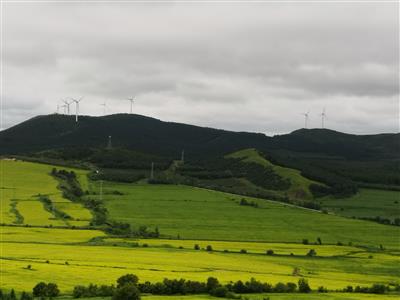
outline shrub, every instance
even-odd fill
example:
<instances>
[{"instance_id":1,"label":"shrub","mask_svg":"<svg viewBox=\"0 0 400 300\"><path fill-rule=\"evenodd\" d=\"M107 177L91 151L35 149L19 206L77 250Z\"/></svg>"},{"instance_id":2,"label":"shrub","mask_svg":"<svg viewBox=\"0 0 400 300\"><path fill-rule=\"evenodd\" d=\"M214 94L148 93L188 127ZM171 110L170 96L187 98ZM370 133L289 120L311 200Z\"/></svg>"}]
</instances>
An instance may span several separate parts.
<instances>
[{"instance_id":1,"label":"shrub","mask_svg":"<svg viewBox=\"0 0 400 300\"><path fill-rule=\"evenodd\" d=\"M194 246L194 250L200 250L200 248L199 244L195 244Z\"/></svg>"},{"instance_id":2,"label":"shrub","mask_svg":"<svg viewBox=\"0 0 400 300\"><path fill-rule=\"evenodd\" d=\"M307 252L307 256L313 257L317 255L316 251L314 249L310 249L308 253Z\"/></svg>"},{"instance_id":3,"label":"shrub","mask_svg":"<svg viewBox=\"0 0 400 300\"><path fill-rule=\"evenodd\" d=\"M242 249L241 248L240 253L245 254L247 253L247 250L246 249Z\"/></svg>"},{"instance_id":4,"label":"shrub","mask_svg":"<svg viewBox=\"0 0 400 300\"><path fill-rule=\"evenodd\" d=\"M274 251L270 249L266 251L266 254L269 255L273 255L274 253Z\"/></svg>"},{"instance_id":5,"label":"shrub","mask_svg":"<svg viewBox=\"0 0 400 300\"><path fill-rule=\"evenodd\" d=\"M210 291L210 295L217 297L221 297L222 298L226 297L227 293L228 293L228 289L224 286L219 286L215 288Z\"/></svg>"},{"instance_id":6,"label":"shrub","mask_svg":"<svg viewBox=\"0 0 400 300\"><path fill-rule=\"evenodd\" d=\"M219 286L219 282L217 278L211 277L210 276L207 280L206 287L208 291L210 291L214 289Z\"/></svg>"},{"instance_id":7,"label":"shrub","mask_svg":"<svg viewBox=\"0 0 400 300\"><path fill-rule=\"evenodd\" d=\"M302 242L304 245L308 245L309 243L308 239L303 239Z\"/></svg>"},{"instance_id":8,"label":"shrub","mask_svg":"<svg viewBox=\"0 0 400 300\"><path fill-rule=\"evenodd\" d=\"M307 280L303 278L300 278L298 282L298 286L299 292L303 293L307 293L311 292L311 289L309 285Z\"/></svg>"},{"instance_id":9,"label":"shrub","mask_svg":"<svg viewBox=\"0 0 400 300\"><path fill-rule=\"evenodd\" d=\"M140 300L141 298L140 293L136 285L135 285L131 283L126 283L121 287L116 289L116 290L112 298L112 300Z\"/></svg>"},{"instance_id":10,"label":"shrub","mask_svg":"<svg viewBox=\"0 0 400 300\"><path fill-rule=\"evenodd\" d=\"M138 282L138 278L136 275L132 274L127 274L122 276L117 279L117 288L120 288L124 286L129 284L134 285L136 286Z\"/></svg>"},{"instance_id":11,"label":"shrub","mask_svg":"<svg viewBox=\"0 0 400 300\"><path fill-rule=\"evenodd\" d=\"M213 249L211 245L207 245L206 250L210 252L214 250Z\"/></svg>"}]
</instances>

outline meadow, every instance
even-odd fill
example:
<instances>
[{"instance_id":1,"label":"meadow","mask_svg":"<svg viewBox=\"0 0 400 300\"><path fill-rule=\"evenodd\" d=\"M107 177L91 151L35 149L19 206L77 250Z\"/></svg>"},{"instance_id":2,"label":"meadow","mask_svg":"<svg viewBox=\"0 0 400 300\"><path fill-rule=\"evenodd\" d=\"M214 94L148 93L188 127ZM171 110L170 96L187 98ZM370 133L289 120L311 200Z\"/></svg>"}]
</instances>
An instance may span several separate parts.
<instances>
[{"instance_id":1,"label":"meadow","mask_svg":"<svg viewBox=\"0 0 400 300\"><path fill-rule=\"evenodd\" d=\"M30 291L39 281L56 282L64 295L68 295L75 285L94 283L99 284L112 284L119 276L129 273L137 274L141 281L161 281L165 278L181 278L203 281L210 276L217 277L222 283L253 278L274 284L278 282L297 282L300 277L306 278L314 289L322 285L330 289L340 289L350 285L370 286L375 283L400 284L400 247L398 239L400 232L398 227L340 217L270 201L240 196L198 188L176 185L127 184L104 181L102 198L109 213L110 220L127 222L136 228L142 225L159 229L162 237L157 239L130 238L106 235L103 231L92 229L55 228L57 222L64 222L49 214L33 196L38 193L48 194L54 202L70 204L76 211L75 216L90 212L84 208L63 198L55 180L49 174L53 166L31 163L7 161L4 165L8 177L2 177L1 213L3 226L0 226L0 261L2 288ZM381 296L331 293L304 295L269 295L273 299L395 299L390 295ZM87 181L86 171L76 170L79 180L91 193L86 197L99 198L99 182ZM170 297L144 296L149 300L209 299L213 297L203 295ZM7 205L16 201L18 210L24 219L22 224L13 224L15 220ZM243 198L257 203L258 207L239 205ZM267 295L246 295L249 299L260 300ZM38 203L35 207L24 209L22 203ZM316 257L306 256L310 249L316 250ZM266 250L273 250L274 255L266 255ZM208 245L212 246L213 251L205 251ZM318 236L323 244L316 244ZM196 243L202 249L194 250ZM303 239L308 239L309 244L304 244Z\"/></svg>"},{"instance_id":2,"label":"meadow","mask_svg":"<svg viewBox=\"0 0 400 300\"><path fill-rule=\"evenodd\" d=\"M359 193L351 197L342 199L338 199L330 197L326 197L321 199L323 207L339 215L350 217L371 217L373 218L378 216L392 220L400 217L400 191L394 191L371 189L366 189L364 188L359 190Z\"/></svg>"},{"instance_id":3,"label":"meadow","mask_svg":"<svg viewBox=\"0 0 400 300\"><path fill-rule=\"evenodd\" d=\"M399 244L395 237L399 235L400 228L392 226L387 226L371 222L350 219L286 205L281 203L245 197L193 187L173 185L124 184L120 183L104 182L103 187L105 192L104 201L113 219L129 223L134 227L145 225L151 228L158 227L163 236L176 238L193 239L244 241L259 241L301 243L303 239L307 239L314 243L319 236L324 244L350 243L374 247L398 248ZM258 208L239 205L242 198L258 203ZM111 191L119 191L124 195L113 195ZM93 183L95 189L97 183Z\"/></svg>"}]
</instances>

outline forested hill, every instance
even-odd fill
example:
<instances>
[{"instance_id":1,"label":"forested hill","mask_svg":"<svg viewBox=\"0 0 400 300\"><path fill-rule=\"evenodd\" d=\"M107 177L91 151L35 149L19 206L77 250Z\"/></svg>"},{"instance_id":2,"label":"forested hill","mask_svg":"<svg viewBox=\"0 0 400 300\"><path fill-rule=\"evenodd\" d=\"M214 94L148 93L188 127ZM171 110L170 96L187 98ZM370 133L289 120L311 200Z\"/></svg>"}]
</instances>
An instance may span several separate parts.
<instances>
[{"instance_id":1,"label":"forested hill","mask_svg":"<svg viewBox=\"0 0 400 300\"><path fill-rule=\"evenodd\" d=\"M347 134L325 129L301 129L285 135L270 137L258 133L236 132L163 121L145 116L130 114L119 114L100 117L92 117L86 116L80 117L78 125L75 121L75 116L70 116L53 114L33 118L6 130L0 132L0 154L11 154L26 153L72 146L103 147L107 144L108 136L112 136L112 143L114 147L122 147L139 151L167 157L176 157L184 148L188 157L207 157L220 155L246 148L255 148L266 152L280 150L292 152L319 154L334 156L350 159L372 159L377 160L397 158L400 151L399 140L400 134L355 135Z\"/></svg>"}]
</instances>

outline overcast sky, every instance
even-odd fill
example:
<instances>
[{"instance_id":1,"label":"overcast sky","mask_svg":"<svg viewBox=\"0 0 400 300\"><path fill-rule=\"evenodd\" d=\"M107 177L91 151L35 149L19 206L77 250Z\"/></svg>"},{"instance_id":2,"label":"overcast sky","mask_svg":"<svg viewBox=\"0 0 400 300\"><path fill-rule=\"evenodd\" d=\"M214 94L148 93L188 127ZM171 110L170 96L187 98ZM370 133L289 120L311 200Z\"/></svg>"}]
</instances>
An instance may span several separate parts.
<instances>
[{"instance_id":1,"label":"overcast sky","mask_svg":"<svg viewBox=\"0 0 400 300\"><path fill-rule=\"evenodd\" d=\"M107 114L129 112L128 96L135 96L134 112L168 121L173 121L240 131L256 131L270 135L289 132L305 126L303 112L310 111L309 127L321 127L321 110L326 107L326 127L340 131L363 134L399 131L399 3L377 3L186 3L11 3L3 3L3 104L3 127L7 128L36 115L54 113L61 98L84 96L80 111L86 115L102 115L104 100L107 105Z\"/></svg>"}]
</instances>

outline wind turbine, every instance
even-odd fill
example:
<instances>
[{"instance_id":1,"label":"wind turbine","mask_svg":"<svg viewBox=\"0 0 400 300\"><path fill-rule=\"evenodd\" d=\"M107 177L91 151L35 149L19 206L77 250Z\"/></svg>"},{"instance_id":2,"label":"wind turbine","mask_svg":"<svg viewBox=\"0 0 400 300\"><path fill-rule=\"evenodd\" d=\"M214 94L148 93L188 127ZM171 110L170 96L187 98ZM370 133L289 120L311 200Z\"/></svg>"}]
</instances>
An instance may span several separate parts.
<instances>
[{"instance_id":1,"label":"wind turbine","mask_svg":"<svg viewBox=\"0 0 400 300\"><path fill-rule=\"evenodd\" d=\"M79 100L72 98L71 99L75 104L75 108L76 108L75 112L76 122L78 122L79 110L79 103L82 101L83 97L80 97Z\"/></svg>"},{"instance_id":2,"label":"wind turbine","mask_svg":"<svg viewBox=\"0 0 400 300\"><path fill-rule=\"evenodd\" d=\"M68 102L64 100L62 100L65 104L66 110L68 115L70 115L70 104L73 102Z\"/></svg>"},{"instance_id":3,"label":"wind turbine","mask_svg":"<svg viewBox=\"0 0 400 300\"><path fill-rule=\"evenodd\" d=\"M64 110L64 116L66 114L66 110L67 106L65 105L61 105L61 108L65 109Z\"/></svg>"},{"instance_id":4,"label":"wind turbine","mask_svg":"<svg viewBox=\"0 0 400 300\"><path fill-rule=\"evenodd\" d=\"M307 113L303 113L303 114L305 117L305 127L307 130L309 118L309 112L310 114L309 110Z\"/></svg>"},{"instance_id":5,"label":"wind turbine","mask_svg":"<svg viewBox=\"0 0 400 300\"><path fill-rule=\"evenodd\" d=\"M326 110L324 106L322 113L320 114L321 118L321 123L323 129L324 127L324 126L326 115Z\"/></svg>"},{"instance_id":6,"label":"wind turbine","mask_svg":"<svg viewBox=\"0 0 400 300\"><path fill-rule=\"evenodd\" d=\"M106 109L107 105L105 100L104 103L103 103L99 105L103 106L103 115L106 115Z\"/></svg>"},{"instance_id":7,"label":"wind turbine","mask_svg":"<svg viewBox=\"0 0 400 300\"><path fill-rule=\"evenodd\" d=\"M132 111L134 99L133 97L129 98L126 100L130 101L130 114L132 114Z\"/></svg>"}]
</instances>

